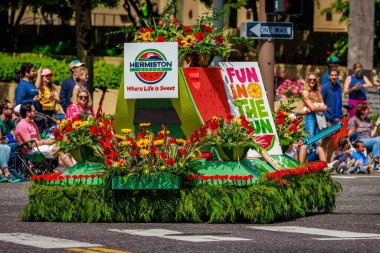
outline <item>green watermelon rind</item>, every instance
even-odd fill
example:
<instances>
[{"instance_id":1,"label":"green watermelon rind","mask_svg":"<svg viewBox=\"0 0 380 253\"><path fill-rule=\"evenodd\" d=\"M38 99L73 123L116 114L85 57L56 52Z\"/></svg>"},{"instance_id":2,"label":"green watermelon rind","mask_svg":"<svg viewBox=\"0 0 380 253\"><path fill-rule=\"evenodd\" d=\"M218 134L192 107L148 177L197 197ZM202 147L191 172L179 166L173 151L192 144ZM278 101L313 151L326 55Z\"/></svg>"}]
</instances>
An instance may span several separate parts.
<instances>
[{"instance_id":1,"label":"green watermelon rind","mask_svg":"<svg viewBox=\"0 0 380 253\"><path fill-rule=\"evenodd\" d=\"M186 83L185 82L185 87L190 99L192 107L193 107L199 120L201 124L204 124L204 121L197 107L194 99L190 90L190 89ZM185 75L183 71L183 69L179 69L181 70L180 73L184 81L187 82Z\"/></svg>"},{"instance_id":2,"label":"green watermelon rind","mask_svg":"<svg viewBox=\"0 0 380 253\"><path fill-rule=\"evenodd\" d=\"M260 135L257 137L261 136L259 137L265 137L270 136L272 137L271 140L270 144L266 147L263 146L263 148L267 151L271 150L274 146L275 142L275 134L268 134L264 135Z\"/></svg>"}]
</instances>

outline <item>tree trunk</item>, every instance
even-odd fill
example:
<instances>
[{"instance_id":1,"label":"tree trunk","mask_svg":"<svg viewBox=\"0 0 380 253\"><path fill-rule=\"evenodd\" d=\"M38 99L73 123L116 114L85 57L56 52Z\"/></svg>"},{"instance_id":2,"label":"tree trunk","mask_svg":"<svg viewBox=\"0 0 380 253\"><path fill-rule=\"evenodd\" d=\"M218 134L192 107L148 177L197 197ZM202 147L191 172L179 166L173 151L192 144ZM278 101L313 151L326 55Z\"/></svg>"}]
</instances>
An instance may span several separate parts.
<instances>
[{"instance_id":1,"label":"tree trunk","mask_svg":"<svg viewBox=\"0 0 380 253\"><path fill-rule=\"evenodd\" d=\"M75 0L75 10L76 30L76 34L77 42L76 40L77 49L77 53L78 59L85 63L85 64L88 69L89 73L89 80L88 80L91 97L93 96L93 68L94 46L94 34L92 29L91 16L91 0Z\"/></svg>"}]
</instances>

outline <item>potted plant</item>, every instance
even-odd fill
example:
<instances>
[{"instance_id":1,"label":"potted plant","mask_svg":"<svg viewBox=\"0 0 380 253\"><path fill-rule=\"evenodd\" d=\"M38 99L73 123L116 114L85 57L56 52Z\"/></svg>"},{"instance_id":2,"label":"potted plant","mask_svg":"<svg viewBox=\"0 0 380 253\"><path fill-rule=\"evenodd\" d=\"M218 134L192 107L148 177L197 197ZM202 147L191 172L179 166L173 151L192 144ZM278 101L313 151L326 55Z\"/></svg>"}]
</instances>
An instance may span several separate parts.
<instances>
[{"instance_id":1,"label":"potted plant","mask_svg":"<svg viewBox=\"0 0 380 253\"><path fill-rule=\"evenodd\" d=\"M260 152L262 149L259 138L254 138L254 129L244 115L237 118L232 115L227 115L225 118L217 116L215 116L203 125L200 128L193 136L192 138L200 141L204 145L212 146L216 148L221 158L226 161L239 161L245 158L249 149L254 149Z\"/></svg>"},{"instance_id":2,"label":"potted plant","mask_svg":"<svg viewBox=\"0 0 380 253\"><path fill-rule=\"evenodd\" d=\"M113 135L113 119L108 116L95 118L91 117L84 121L79 120L71 121L62 120L59 128L54 130L54 134L56 141L56 145L60 147L60 151L66 153L70 153L77 162L103 162L104 160L103 149L101 143L103 143Z\"/></svg>"},{"instance_id":3,"label":"potted plant","mask_svg":"<svg viewBox=\"0 0 380 253\"><path fill-rule=\"evenodd\" d=\"M115 134L112 148L106 150L105 155L107 158L106 163L108 167L105 178L112 178L112 185L113 189L179 189L181 178L193 173L196 166L196 161L191 160L195 158L197 149L197 142L192 142L168 136L170 132L165 127L156 135L149 130L150 123L140 123L139 131L136 137L131 129L122 129L122 134Z\"/></svg>"}]
</instances>

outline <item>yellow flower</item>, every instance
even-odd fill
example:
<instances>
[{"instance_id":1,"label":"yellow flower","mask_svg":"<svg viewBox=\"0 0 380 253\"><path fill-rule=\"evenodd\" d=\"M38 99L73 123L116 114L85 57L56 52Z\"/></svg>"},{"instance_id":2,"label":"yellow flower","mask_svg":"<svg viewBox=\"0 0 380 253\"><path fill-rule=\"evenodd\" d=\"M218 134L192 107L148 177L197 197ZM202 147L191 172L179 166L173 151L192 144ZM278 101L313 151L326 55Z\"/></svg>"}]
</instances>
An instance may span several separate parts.
<instances>
[{"instance_id":1,"label":"yellow flower","mask_svg":"<svg viewBox=\"0 0 380 253\"><path fill-rule=\"evenodd\" d=\"M163 140L157 140L153 142L153 144L154 146L158 146L163 144Z\"/></svg>"},{"instance_id":2,"label":"yellow flower","mask_svg":"<svg viewBox=\"0 0 380 253\"><path fill-rule=\"evenodd\" d=\"M132 143L129 141L123 141L122 144L122 146L128 146Z\"/></svg>"},{"instance_id":3,"label":"yellow flower","mask_svg":"<svg viewBox=\"0 0 380 253\"><path fill-rule=\"evenodd\" d=\"M151 125L151 123L140 123L139 126L142 127L147 127Z\"/></svg>"},{"instance_id":4,"label":"yellow flower","mask_svg":"<svg viewBox=\"0 0 380 253\"><path fill-rule=\"evenodd\" d=\"M163 164L161 167L161 170L165 170L166 168L165 164L164 166Z\"/></svg>"},{"instance_id":5,"label":"yellow flower","mask_svg":"<svg viewBox=\"0 0 380 253\"><path fill-rule=\"evenodd\" d=\"M87 121L83 121L82 124L82 126L86 126L90 123Z\"/></svg>"},{"instance_id":6,"label":"yellow flower","mask_svg":"<svg viewBox=\"0 0 380 253\"><path fill-rule=\"evenodd\" d=\"M116 162L113 162L112 167L114 168L118 168L119 166L120 165Z\"/></svg>"},{"instance_id":7,"label":"yellow flower","mask_svg":"<svg viewBox=\"0 0 380 253\"><path fill-rule=\"evenodd\" d=\"M140 152L142 155L148 155L150 152L149 151L145 149L141 149Z\"/></svg>"},{"instance_id":8,"label":"yellow flower","mask_svg":"<svg viewBox=\"0 0 380 253\"><path fill-rule=\"evenodd\" d=\"M184 47L189 47L193 46L195 41L195 37L192 35L188 35L185 37L186 38L181 41Z\"/></svg>"},{"instance_id":9,"label":"yellow flower","mask_svg":"<svg viewBox=\"0 0 380 253\"><path fill-rule=\"evenodd\" d=\"M159 132L157 133L161 135L166 135L170 134L170 131L166 130L167 131L162 130Z\"/></svg>"},{"instance_id":10,"label":"yellow flower","mask_svg":"<svg viewBox=\"0 0 380 253\"><path fill-rule=\"evenodd\" d=\"M149 170L147 169L145 170L144 171L145 174L149 174Z\"/></svg>"},{"instance_id":11,"label":"yellow flower","mask_svg":"<svg viewBox=\"0 0 380 253\"><path fill-rule=\"evenodd\" d=\"M101 122L99 122L99 127L103 127L105 125Z\"/></svg>"},{"instance_id":12,"label":"yellow flower","mask_svg":"<svg viewBox=\"0 0 380 253\"><path fill-rule=\"evenodd\" d=\"M82 127L82 122L80 121L76 121L72 124L72 128L76 130Z\"/></svg>"},{"instance_id":13,"label":"yellow flower","mask_svg":"<svg viewBox=\"0 0 380 253\"><path fill-rule=\"evenodd\" d=\"M61 130L66 127L68 123L67 122L64 118L61 122L60 126L60 130Z\"/></svg>"},{"instance_id":14,"label":"yellow flower","mask_svg":"<svg viewBox=\"0 0 380 253\"><path fill-rule=\"evenodd\" d=\"M284 134L284 137L287 138L290 136L288 134Z\"/></svg>"},{"instance_id":15,"label":"yellow flower","mask_svg":"<svg viewBox=\"0 0 380 253\"><path fill-rule=\"evenodd\" d=\"M132 129L127 128L123 128L122 130L121 128L121 132L125 134L127 134L132 133Z\"/></svg>"},{"instance_id":16,"label":"yellow flower","mask_svg":"<svg viewBox=\"0 0 380 253\"><path fill-rule=\"evenodd\" d=\"M184 167L183 163L178 162L180 163L177 164L181 167Z\"/></svg>"},{"instance_id":17,"label":"yellow flower","mask_svg":"<svg viewBox=\"0 0 380 253\"><path fill-rule=\"evenodd\" d=\"M219 119L219 117L217 116L213 116L212 119L213 120L215 121Z\"/></svg>"},{"instance_id":18,"label":"yellow flower","mask_svg":"<svg viewBox=\"0 0 380 253\"><path fill-rule=\"evenodd\" d=\"M140 139L137 143L138 147L143 148L145 147L149 144L149 140L147 139Z\"/></svg>"},{"instance_id":19,"label":"yellow flower","mask_svg":"<svg viewBox=\"0 0 380 253\"><path fill-rule=\"evenodd\" d=\"M291 114L285 111L281 111L283 115L287 116Z\"/></svg>"},{"instance_id":20,"label":"yellow flower","mask_svg":"<svg viewBox=\"0 0 380 253\"><path fill-rule=\"evenodd\" d=\"M151 38L151 34L148 30L148 32L145 32L142 36L142 38L144 42L150 41L154 40Z\"/></svg>"},{"instance_id":21,"label":"yellow flower","mask_svg":"<svg viewBox=\"0 0 380 253\"><path fill-rule=\"evenodd\" d=\"M134 37L134 41L139 41L137 40L141 39L142 36L140 36L136 34Z\"/></svg>"},{"instance_id":22,"label":"yellow flower","mask_svg":"<svg viewBox=\"0 0 380 253\"><path fill-rule=\"evenodd\" d=\"M239 125L241 125L242 121L243 120L239 118L234 121Z\"/></svg>"},{"instance_id":23,"label":"yellow flower","mask_svg":"<svg viewBox=\"0 0 380 253\"><path fill-rule=\"evenodd\" d=\"M176 140L177 144L182 144L182 145L186 143L186 140L182 139L178 139Z\"/></svg>"},{"instance_id":24,"label":"yellow flower","mask_svg":"<svg viewBox=\"0 0 380 253\"><path fill-rule=\"evenodd\" d=\"M124 141L126 141L126 137L118 134L116 134L113 136L117 139Z\"/></svg>"}]
</instances>

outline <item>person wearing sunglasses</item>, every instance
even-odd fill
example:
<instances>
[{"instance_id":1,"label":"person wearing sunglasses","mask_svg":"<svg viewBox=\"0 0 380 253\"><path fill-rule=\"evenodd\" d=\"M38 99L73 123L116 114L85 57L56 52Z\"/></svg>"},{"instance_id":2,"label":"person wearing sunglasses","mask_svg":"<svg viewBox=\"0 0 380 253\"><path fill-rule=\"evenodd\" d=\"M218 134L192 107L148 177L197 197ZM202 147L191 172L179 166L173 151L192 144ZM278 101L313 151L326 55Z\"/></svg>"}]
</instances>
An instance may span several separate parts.
<instances>
[{"instance_id":1,"label":"person wearing sunglasses","mask_svg":"<svg viewBox=\"0 0 380 253\"><path fill-rule=\"evenodd\" d=\"M318 84L318 80L315 74L311 73L307 77L307 83L304 90L302 92L303 99L304 105L304 109L306 113L305 120L305 129L309 134L310 137L318 133L321 127L318 126L317 117L318 114L322 114L328 109L324 103L321 92L321 88Z\"/></svg>"},{"instance_id":2,"label":"person wearing sunglasses","mask_svg":"<svg viewBox=\"0 0 380 253\"><path fill-rule=\"evenodd\" d=\"M347 76L347 77L344 84L344 95L348 95L349 96L348 100L348 104L351 105L351 109L349 109L349 111L350 117L354 116L356 111L356 106L360 103L367 103L366 90L366 88L373 87L373 85L369 79L364 75L364 71L362 66L361 63L356 62L353 66L353 68L354 74Z\"/></svg>"},{"instance_id":3,"label":"person wearing sunglasses","mask_svg":"<svg viewBox=\"0 0 380 253\"><path fill-rule=\"evenodd\" d=\"M79 89L79 90L72 104L67 108L66 115L65 119L74 121L74 120L78 119L80 114L82 113L86 113L89 115L95 116L92 106L89 103L90 95L87 89Z\"/></svg>"}]
</instances>

